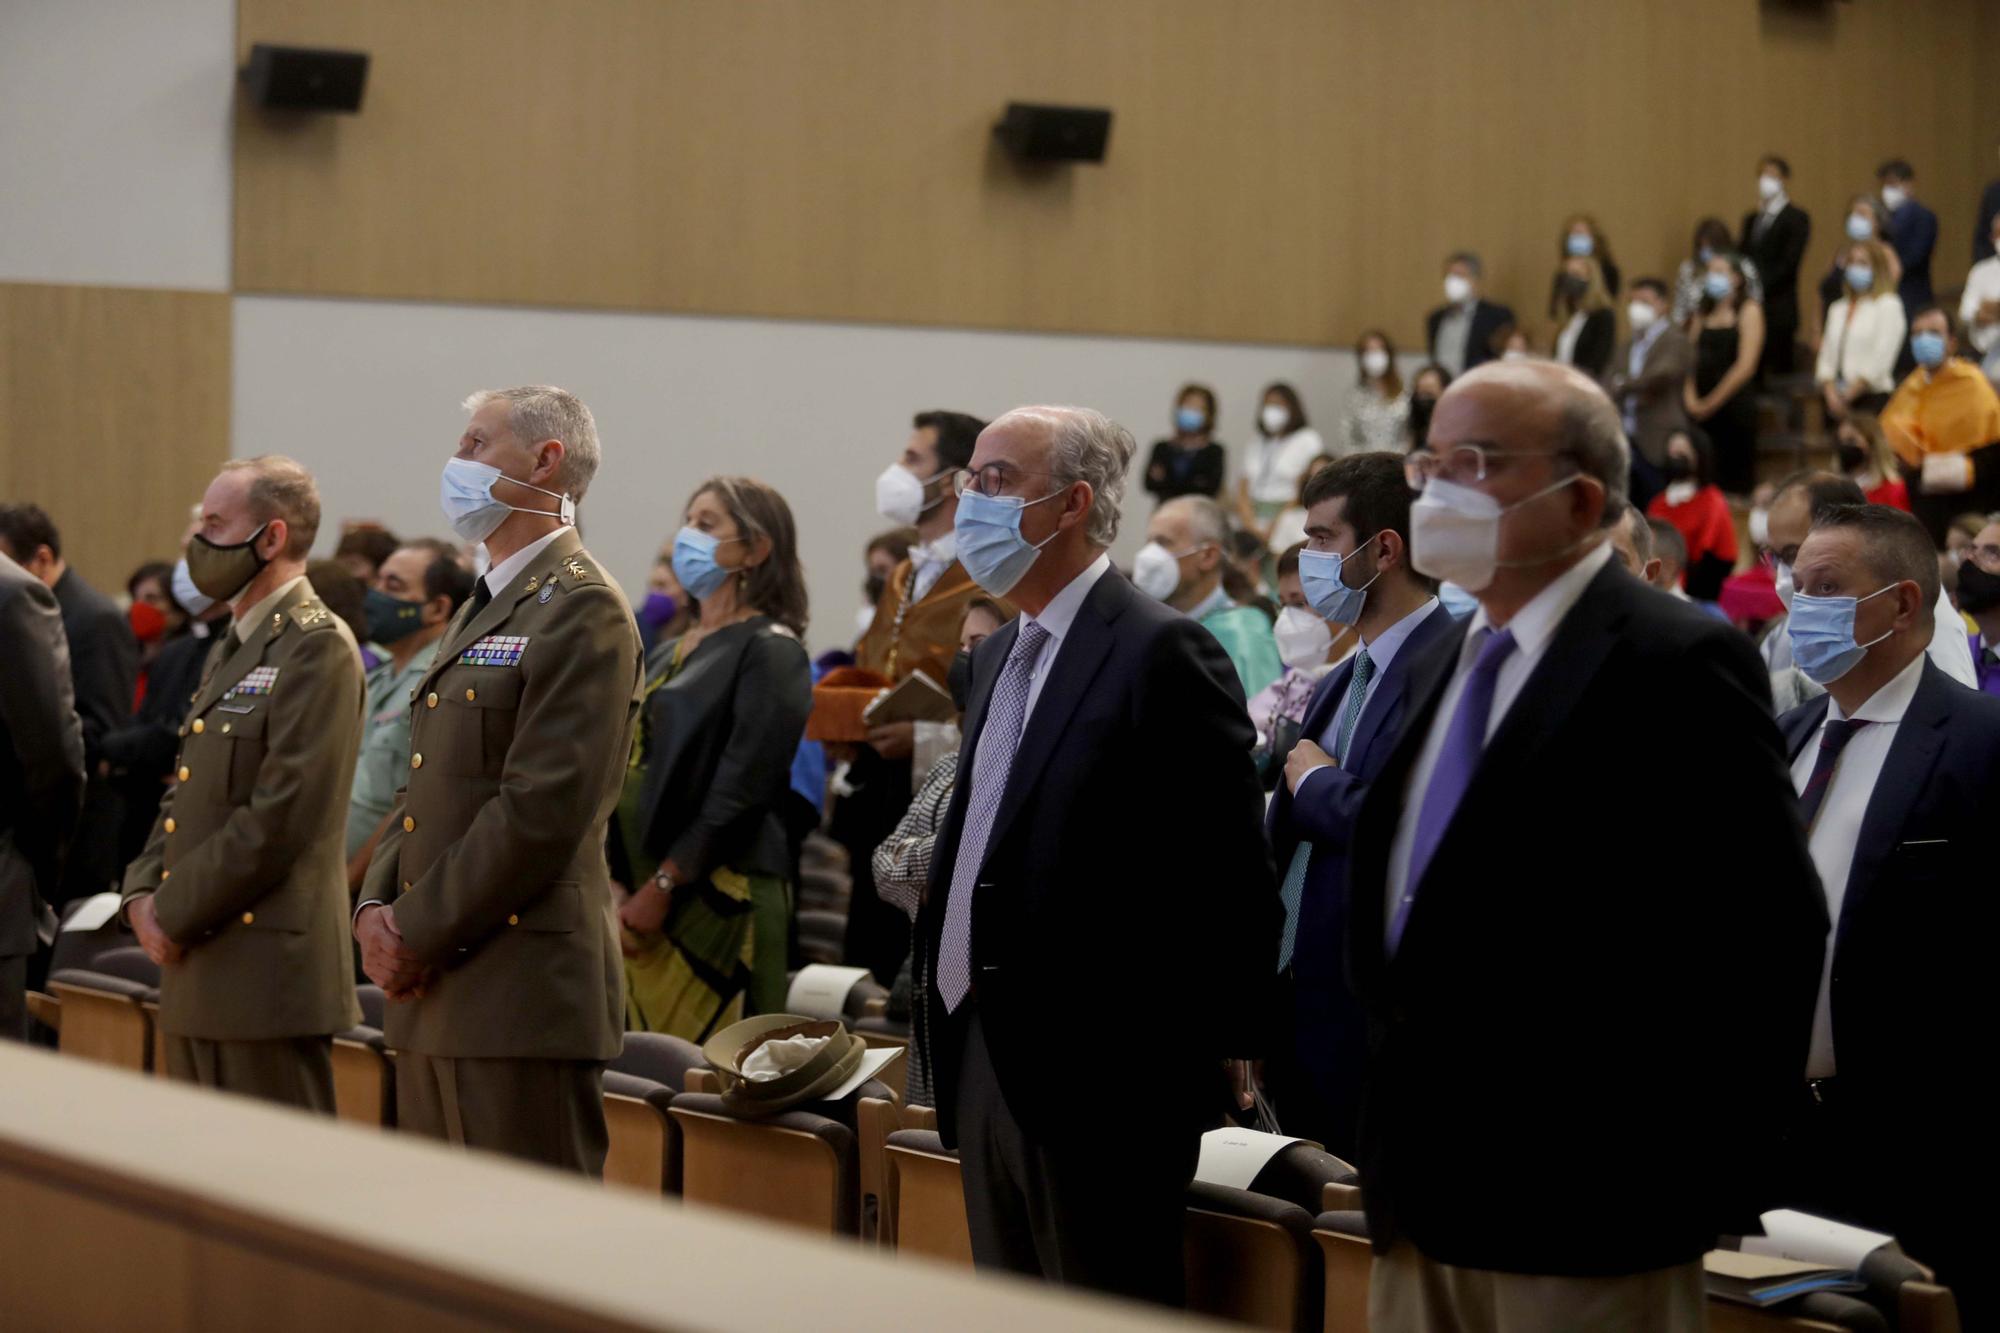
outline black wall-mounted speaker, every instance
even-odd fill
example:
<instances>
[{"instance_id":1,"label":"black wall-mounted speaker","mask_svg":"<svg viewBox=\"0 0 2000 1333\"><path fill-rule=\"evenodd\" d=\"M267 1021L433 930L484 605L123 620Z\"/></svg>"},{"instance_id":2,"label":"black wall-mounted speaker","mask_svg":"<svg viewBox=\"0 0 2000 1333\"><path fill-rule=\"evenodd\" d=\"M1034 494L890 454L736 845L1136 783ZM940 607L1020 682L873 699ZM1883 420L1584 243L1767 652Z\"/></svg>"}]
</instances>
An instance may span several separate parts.
<instances>
[{"instance_id":1,"label":"black wall-mounted speaker","mask_svg":"<svg viewBox=\"0 0 2000 1333\"><path fill-rule=\"evenodd\" d=\"M360 109L370 59L366 52L267 45L255 44L241 76L253 104L280 110L351 113Z\"/></svg>"},{"instance_id":2,"label":"black wall-mounted speaker","mask_svg":"<svg viewBox=\"0 0 2000 1333\"><path fill-rule=\"evenodd\" d=\"M1039 162L1073 161L1101 162L1105 155L1112 115L1111 110L1009 102L1004 118L994 127L994 133L1011 155L1023 160Z\"/></svg>"}]
</instances>

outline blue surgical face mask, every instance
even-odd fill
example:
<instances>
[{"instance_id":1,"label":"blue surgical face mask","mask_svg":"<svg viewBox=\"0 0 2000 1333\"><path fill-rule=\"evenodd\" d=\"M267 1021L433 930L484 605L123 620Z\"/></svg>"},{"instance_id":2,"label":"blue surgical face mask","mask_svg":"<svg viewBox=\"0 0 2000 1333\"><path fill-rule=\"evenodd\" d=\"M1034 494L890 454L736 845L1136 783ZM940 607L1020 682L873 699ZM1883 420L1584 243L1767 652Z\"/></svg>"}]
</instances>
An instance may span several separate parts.
<instances>
[{"instance_id":1,"label":"blue surgical face mask","mask_svg":"<svg viewBox=\"0 0 2000 1333\"><path fill-rule=\"evenodd\" d=\"M1787 625L1791 638L1795 664L1821 686L1830 685L1847 674L1864 658L1869 648L1887 638L1893 628L1864 644L1856 642L1855 626L1858 604L1892 590L1897 585L1891 584L1863 597L1843 596L1821 597L1793 591Z\"/></svg>"},{"instance_id":2,"label":"blue surgical face mask","mask_svg":"<svg viewBox=\"0 0 2000 1333\"><path fill-rule=\"evenodd\" d=\"M1734 293L1734 282L1729 274L1710 270L1703 278L1703 289L1707 296L1713 300L1724 300Z\"/></svg>"},{"instance_id":3,"label":"blue surgical face mask","mask_svg":"<svg viewBox=\"0 0 2000 1333\"><path fill-rule=\"evenodd\" d=\"M1030 543L1019 531L1024 510L1068 493L1060 489L1030 502L1018 496L988 496L970 488L960 496L954 524L958 558L981 589L996 597L1006 597L1034 564L1041 550L1057 535L1054 531L1040 543Z\"/></svg>"},{"instance_id":4,"label":"blue surgical face mask","mask_svg":"<svg viewBox=\"0 0 2000 1333\"><path fill-rule=\"evenodd\" d=\"M1872 239L1874 232L1874 222L1868 215L1858 212L1849 213L1846 222L1846 232L1850 239L1860 241Z\"/></svg>"},{"instance_id":5,"label":"blue surgical face mask","mask_svg":"<svg viewBox=\"0 0 2000 1333\"><path fill-rule=\"evenodd\" d=\"M1701 246L1698 250L1698 258L1700 263L1704 268L1714 260L1715 252L1711 246Z\"/></svg>"},{"instance_id":6,"label":"blue surgical face mask","mask_svg":"<svg viewBox=\"0 0 2000 1333\"><path fill-rule=\"evenodd\" d=\"M1326 620L1346 625L1357 624L1364 609L1366 589L1380 577L1379 557L1376 572L1359 588L1349 587L1342 577L1346 558L1335 552L1324 552L1308 549L1300 552L1299 569L1303 593L1316 614ZM1355 554L1370 546L1376 538L1372 537L1356 546Z\"/></svg>"},{"instance_id":7,"label":"blue surgical face mask","mask_svg":"<svg viewBox=\"0 0 2000 1333\"><path fill-rule=\"evenodd\" d=\"M1844 269L1845 280L1855 292L1867 292L1873 286L1873 271L1871 265L1851 264Z\"/></svg>"},{"instance_id":8,"label":"blue surgical face mask","mask_svg":"<svg viewBox=\"0 0 2000 1333\"><path fill-rule=\"evenodd\" d=\"M1176 410L1176 425L1182 432L1192 434L1201 431L1206 423L1206 413L1199 408L1181 407Z\"/></svg>"},{"instance_id":9,"label":"blue surgical face mask","mask_svg":"<svg viewBox=\"0 0 2000 1333\"><path fill-rule=\"evenodd\" d=\"M1565 237L1565 250L1568 255L1576 257L1586 257L1594 254L1594 239L1590 234L1572 232Z\"/></svg>"},{"instance_id":10,"label":"blue surgical face mask","mask_svg":"<svg viewBox=\"0 0 2000 1333\"><path fill-rule=\"evenodd\" d=\"M672 563L676 579L689 594L697 599L707 598L716 592L735 571L721 566L715 561L715 552L724 541L693 527L683 527L677 535L673 548ZM742 538L730 538L728 542L738 542Z\"/></svg>"},{"instance_id":11,"label":"blue surgical face mask","mask_svg":"<svg viewBox=\"0 0 2000 1333\"><path fill-rule=\"evenodd\" d=\"M1936 370L1943 363L1946 353L1946 340L1942 334L1929 330L1913 334L1910 339L1911 354L1916 362L1928 370Z\"/></svg>"},{"instance_id":12,"label":"blue surgical face mask","mask_svg":"<svg viewBox=\"0 0 2000 1333\"><path fill-rule=\"evenodd\" d=\"M507 477L499 468L470 459L454 457L447 461L442 473L440 499L442 509L453 528L463 540L472 543L482 542L501 526L511 512L523 512L558 518L564 525L574 525L576 512L573 500L568 496ZM503 479L560 501L556 511L519 508L493 496L494 483Z\"/></svg>"}]
</instances>

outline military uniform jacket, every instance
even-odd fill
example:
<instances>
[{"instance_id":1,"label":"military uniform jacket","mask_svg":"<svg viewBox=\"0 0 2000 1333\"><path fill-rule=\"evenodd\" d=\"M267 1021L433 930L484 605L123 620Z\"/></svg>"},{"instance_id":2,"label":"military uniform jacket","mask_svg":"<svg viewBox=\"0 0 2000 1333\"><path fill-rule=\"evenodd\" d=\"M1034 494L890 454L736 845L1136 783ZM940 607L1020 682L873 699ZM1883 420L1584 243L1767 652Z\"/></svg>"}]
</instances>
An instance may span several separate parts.
<instances>
[{"instance_id":1,"label":"military uniform jacket","mask_svg":"<svg viewBox=\"0 0 2000 1333\"><path fill-rule=\"evenodd\" d=\"M153 892L161 929L188 952L163 972L160 1021L168 1034L212 1040L264 1040L339 1032L361 1021L353 984L344 853L345 819L360 731L364 692L362 667L353 635L301 578L256 624L238 626L242 646L229 652L226 635L216 642L181 732L181 749L148 844L125 872L123 902Z\"/></svg>"},{"instance_id":2,"label":"military uniform jacket","mask_svg":"<svg viewBox=\"0 0 2000 1333\"><path fill-rule=\"evenodd\" d=\"M564 529L510 584L474 615L470 600L454 620L413 700L409 778L370 866L363 899L391 903L404 945L435 970L422 997L388 1005L385 1034L394 1048L445 1057L607 1060L620 1052L623 1029L623 967L604 851L606 827L621 790L641 695L642 652L635 623L622 593L607 583L573 529Z\"/></svg>"}]
</instances>

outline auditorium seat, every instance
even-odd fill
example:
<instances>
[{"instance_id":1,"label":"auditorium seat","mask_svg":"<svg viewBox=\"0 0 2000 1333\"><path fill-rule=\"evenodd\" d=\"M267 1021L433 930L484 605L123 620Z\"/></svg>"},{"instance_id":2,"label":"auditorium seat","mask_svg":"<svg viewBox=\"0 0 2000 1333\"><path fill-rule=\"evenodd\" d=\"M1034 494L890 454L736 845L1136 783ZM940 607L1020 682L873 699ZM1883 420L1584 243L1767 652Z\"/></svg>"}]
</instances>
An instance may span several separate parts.
<instances>
[{"instance_id":1,"label":"auditorium seat","mask_svg":"<svg viewBox=\"0 0 2000 1333\"><path fill-rule=\"evenodd\" d=\"M800 955L805 962L835 964L842 963L846 919L844 913L816 910L802 910L797 913Z\"/></svg>"},{"instance_id":2,"label":"auditorium seat","mask_svg":"<svg viewBox=\"0 0 2000 1333\"><path fill-rule=\"evenodd\" d=\"M1320 1251L1323 1276L1322 1333L1368 1333L1368 1306L1372 1264L1372 1251L1365 1215L1358 1211L1339 1210L1323 1212L1315 1219L1312 1236Z\"/></svg>"},{"instance_id":3,"label":"auditorium seat","mask_svg":"<svg viewBox=\"0 0 2000 1333\"><path fill-rule=\"evenodd\" d=\"M64 969L49 978L49 994L59 1007L59 1052L144 1073L154 1068L153 1024L144 1007L148 1001L158 1001L155 988L118 976L80 969Z\"/></svg>"},{"instance_id":4,"label":"auditorium seat","mask_svg":"<svg viewBox=\"0 0 2000 1333\"><path fill-rule=\"evenodd\" d=\"M629 1032L624 1035L622 1052L610 1062L610 1069L661 1084L676 1093L701 1090L688 1086L688 1072L704 1068L704 1057L698 1044L670 1034L641 1032Z\"/></svg>"},{"instance_id":5,"label":"auditorium seat","mask_svg":"<svg viewBox=\"0 0 2000 1333\"><path fill-rule=\"evenodd\" d=\"M944 1146L934 1130L903 1129L891 1134L886 1143L886 1171L882 1215L882 1241L886 1248L970 1267L972 1258L958 1154Z\"/></svg>"},{"instance_id":6,"label":"auditorium seat","mask_svg":"<svg viewBox=\"0 0 2000 1333\"><path fill-rule=\"evenodd\" d=\"M1325 1211L1359 1207L1359 1174L1352 1165L1312 1143L1297 1142L1288 1145L1268 1160L1248 1186L1248 1191L1293 1203L1314 1216Z\"/></svg>"},{"instance_id":7,"label":"auditorium seat","mask_svg":"<svg viewBox=\"0 0 2000 1333\"><path fill-rule=\"evenodd\" d=\"M383 1032L365 1024L334 1035L331 1054L337 1117L345 1121L375 1127L393 1127L395 1123L394 1068Z\"/></svg>"},{"instance_id":8,"label":"auditorium seat","mask_svg":"<svg viewBox=\"0 0 2000 1333\"><path fill-rule=\"evenodd\" d=\"M124 946L100 952L87 970L136 982L155 990L161 985L161 968L140 947Z\"/></svg>"},{"instance_id":9,"label":"auditorium seat","mask_svg":"<svg viewBox=\"0 0 2000 1333\"><path fill-rule=\"evenodd\" d=\"M603 1075L603 1099L609 1142L604 1171L605 1183L629 1187L651 1195L676 1194L681 1190L681 1158L680 1131L669 1109L678 1091L662 1082L612 1068Z\"/></svg>"},{"instance_id":10,"label":"auditorium seat","mask_svg":"<svg viewBox=\"0 0 2000 1333\"><path fill-rule=\"evenodd\" d=\"M798 1109L755 1121L731 1114L716 1094L684 1093L674 1098L669 1110L682 1135L682 1196L686 1202L709 1205L829 1234L854 1235L858 1230L858 1164L855 1129L814 1110Z\"/></svg>"},{"instance_id":11,"label":"auditorium seat","mask_svg":"<svg viewBox=\"0 0 2000 1333\"><path fill-rule=\"evenodd\" d=\"M380 1031L386 1028L385 1018L386 996L381 988L371 983L356 985L356 997L362 1013L362 1024Z\"/></svg>"},{"instance_id":12,"label":"auditorium seat","mask_svg":"<svg viewBox=\"0 0 2000 1333\"><path fill-rule=\"evenodd\" d=\"M1803 1333L1807 1330L1836 1330L1840 1333L1960 1333L1961 1324L1951 1291L1935 1283L1933 1272L1894 1247L1885 1246L1868 1254L1859 1271L1868 1288L1864 1293L1815 1292L1785 1305L1781 1310L1758 1310L1712 1296L1709 1302L1709 1322L1712 1333Z\"/></svg>"},{"instance_id":13,"label":"auditorium seat","mask_svg":"<svg viewBox=\"0 0 2000 1333\"><path fill-rule=\"evenodd\" d=\"M1320 1327L1323 1296L1322 1260L1315 1246L1313 1215L1295 1203L1225 1186L1196 1182L1190 1184L1184 1232L1188 1310L1265 1329L1310 1333Z\"/></svg>"}]
</instances>

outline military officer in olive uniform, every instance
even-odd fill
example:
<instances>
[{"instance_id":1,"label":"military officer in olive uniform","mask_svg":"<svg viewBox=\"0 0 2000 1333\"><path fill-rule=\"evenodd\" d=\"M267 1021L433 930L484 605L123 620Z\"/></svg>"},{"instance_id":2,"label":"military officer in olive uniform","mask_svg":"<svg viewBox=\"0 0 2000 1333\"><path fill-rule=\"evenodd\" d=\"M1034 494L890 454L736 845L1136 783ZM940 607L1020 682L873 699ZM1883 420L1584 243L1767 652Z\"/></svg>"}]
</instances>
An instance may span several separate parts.
<instances>
[{"instance_id":1,"label":"military officer in olive uniform","mask_svg":"<svg viewBox=\"0 0 2000 1333\"><path fill-rule=\"evenodd\" d=\"M444 510L463 540L485 542L492 565L447 631L413 698L409 778L369 869L354 924L366 972L389 994L385 1033L398 1054L398 1124L404 1129L589 1174L601 1175L607 1140L601 1100L602 1067L622 1048L622 963L604 849L607 822L619 795L640 697L642 648L628 604L580 543L573 517L600 459L595 426L587 407L560 388L528 387L480 393L466 403L472 416L443 477Z\"/></svg>"},{"instance_id":2,"label":"military officer in olive uniform","mask_svg":"<svg viewBox=\"0 0 2000 1333\"><path fill-rule=\"evenodd\" d=\"M323 605L303 574L318 529L320 505L313 477L290 458L269 456L228 463L207 490L187 561L197 588L233 609L232 627L212 648L182 731L182 749L148 843L125 872L123 910L146 952L163 967L160 1016L170 1077L331 1114L334 1109L330 1035L359 1023L346 935L345 820L364 699L363 670L352 633Z\"/></svg>"}]
</instances>

